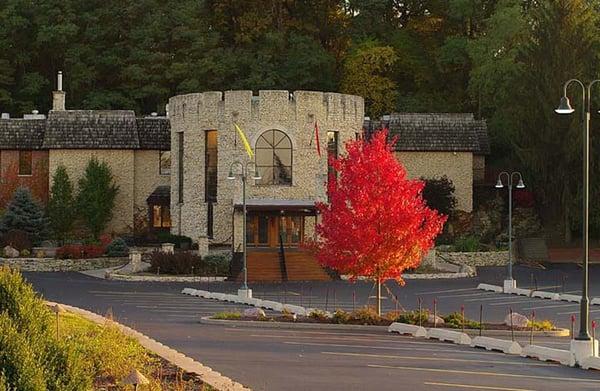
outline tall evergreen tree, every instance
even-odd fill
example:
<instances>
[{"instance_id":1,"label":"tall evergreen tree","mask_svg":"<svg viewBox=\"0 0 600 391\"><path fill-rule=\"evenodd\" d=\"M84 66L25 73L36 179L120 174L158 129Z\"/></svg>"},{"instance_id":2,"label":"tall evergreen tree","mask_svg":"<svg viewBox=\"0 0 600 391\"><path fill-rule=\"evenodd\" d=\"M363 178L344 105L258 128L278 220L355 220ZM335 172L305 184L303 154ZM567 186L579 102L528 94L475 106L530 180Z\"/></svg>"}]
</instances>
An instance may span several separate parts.
<instances>
[{"instance_id":1,"label":"tall evergreen tree","mask_svg":"<svg viewBox=\"0 0 600 391\"><path fill-rule=\"evenodd\" d=\"M119 190L115 182L109 166L104 162L99 162L96 158L92 158L88 163L83 176L79 181L79 186L77 200L77 209L85 224L95 238L99 236L106 227L112 216L112 212L115 204L115 199Z\"/></svg>"},{"instance_id":2,"label":"tall evergreen tree","mask_svg":"<svg viewBox=\"0 0 600 391\"><path fill-rule=\"evenodd\" d=\"M33 199L29 190L25 188L18 188L15 192L13 198L8 205L5 212L0 220L0 233L5 234L12 230L20 230L26 232L29 236L34 244L39 243L47 234L48 223L43 210Z\"/></svg>"},{"instance_id":3,"label":"tall evergreen tree","mask_svg":"<svg viewBox=\"0 0 600 391\"><path fill-rule=\"evenodd\" d=\"M57 169L53 176L53 181L50 198L48 205L48 215L53 232L60 240L64 241L71 230L76 216L73 212L75 205L72 182L71 182L65 167L61 165Z\"/></svg>"}]
</instances>

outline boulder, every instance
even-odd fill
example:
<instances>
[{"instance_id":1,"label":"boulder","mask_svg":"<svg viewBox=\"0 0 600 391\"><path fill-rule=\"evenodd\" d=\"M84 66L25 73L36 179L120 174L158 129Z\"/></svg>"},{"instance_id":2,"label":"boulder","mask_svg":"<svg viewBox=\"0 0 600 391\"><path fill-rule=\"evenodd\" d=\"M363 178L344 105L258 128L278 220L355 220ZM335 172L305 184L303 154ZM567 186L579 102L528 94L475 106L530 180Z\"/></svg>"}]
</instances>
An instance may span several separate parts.
<instances>
[{"instance_id":1,"label":"boulder","mask_svg":"<svg viewBox=\"0 0 600 391\"><path fill-rule=\"evenodd\" d=\"M527 327L529 320L527 317L521 314L514 312L512 314L512 324L515 327ZM510 314L509 314L505 317L504 322L504 324L510 327L511 323Z\"/></svg>"},{"instance_id":2,"label":"boulder","mask_svg":"<svg viewBox=\"0 0 600 391\"><path fill-rule=\"evenodd\" d=\"M4 254L5 257L10 258L17 258L20 256L20 252L16 249L10 246L6 246L3 250Z\"/></svg>"},{"instance_id":3,"label":"boulder","mask_svg":"<svg viewBox=\"0 0 600 391\"><path fill-rule=\"evenodd\" d=\"M263 309L254 307L255 308L249 308L244 310L243 315L244 317L255 318L265 317L266 315L265 311Z\"/></svg>"},{"instance_id":4,"label":"boulder","mask_svg":"<svg viewBox=\"0 0 600 391\"><path fill-rule=\"evenodd\" d=\"M443 318L439 317L440 316L435 316L435 324L438 325L442 325L445 323ZM428 323L434 324L434 316L433 314L429 314L428 317Z\"/></svg>"}]
</instances>

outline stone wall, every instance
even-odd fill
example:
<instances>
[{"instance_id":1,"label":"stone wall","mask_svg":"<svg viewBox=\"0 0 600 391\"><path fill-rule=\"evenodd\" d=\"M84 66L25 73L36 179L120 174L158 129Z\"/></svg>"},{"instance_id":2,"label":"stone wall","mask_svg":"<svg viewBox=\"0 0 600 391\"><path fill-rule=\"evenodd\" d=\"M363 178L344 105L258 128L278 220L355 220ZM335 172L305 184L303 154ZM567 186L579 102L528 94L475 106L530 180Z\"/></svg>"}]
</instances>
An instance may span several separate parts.
<instances>
[{"instance_id":1,"label":"stone wall","mask_svg":"<svg viewBox=\"0 0 600 391\"><path fill-rule=\"evenodd\" d=\"M508 251L486 252L445 252L437 251L436 256L445 261L461 264L463 264L474 267L479 266L502 266L507 265L508 259Z\"/></svg>"},{"instance_id":2,"label":"stone wall","mask_svg":"<svg viewBox=\"0 0 600 391\"><path fill-rule=\"evenodd\" d=\"M4 208L6 203L12 198L12 194L7 193L11 193L19 187L25 187L31 190L33 197L43 204L47 203L49 194L48 167L48 151L38 150L32 151L32 175L18 175L19 163L19 150L2 150L0 153L0 174L2 179L6 181L0 184L3 188L1 192L0 207Z\"/></svg>"},{"instance_id":3,"label":"stone wall","mask_svg":"<svg viewBox=\"0 0 600 391\"><path fill-rule=\"evenodd\" d=\"M471 152L421 152L403 151L396 153L397 158L405 167L410 177L415 178L423 177L426 178L439 178L445 175L452 181L455 187L455 195L457 202L456 209L471 212L473 207L473 156Z\"/></svg>"},{"instance_id":4,"label":"stone wall","mask_svg":"<svg viewBox=\"0 0 600 391\"><path fill-rule=\"evenodd\" d=\"M50 181L59 164L65 166L75 189L79 180L82 176L89 161L92 157L96 157L99 161L107 163L110 167L116 183L119 189L115 202L115 206L113 210L113 217L107 227L106 232L111 233L121 233L130 232L133 224L134 202L134 172L135 162L133 150L90 150L63 149L61 150L49 150L49 161Z\"/></svg>"},{"instance_id":5,"label":"stone wall","mask_svg":"<svg viewBox=\"0 0 600 391\"><path fill-rule=\"evenodd\" d=\"M134 213L145 217L147 224L148 206L146 201L149 195L159 186L170 186L170 175L161 175L159 170L160 158L160 151L156 150L134 150Z\"/></svg>"},{"instance_id":6,"label":"stone wall","mask_svg":"<svg viewBox=\"0 0 600 391\"><path fill-rule=\"evenodd\" d=\"M206 235L206 220L207 207L204 188L205 130L218 130L218 194L214 212L214 243L231 241L232 231L236 231L236 238L241 239L241 229L233 229L233 204L242 202L241 180L230 181L226 178L232 162L236 160L247 161L247 156L242 143L234 128L234 122L242 128L252 146L263 132L273 129L281 130L291 138L293 153L292 186L258 185L249 180L247 191L248 199L256 198L317 201L325 198L325 183L327 171L327 131L338 131L339 153L343 152L344 141L355 139L357 133L361 133L364 114L364 103L362 97L332 93L297 91L291 96L288 91L260 91L258 96L253 96L252 91L229 91L224 93L210 92L176 96L169 100L169 111L172 133L171 145L172 159L171 207L173 224L172 232L187 235L195 240L198 236ZM183 203L179 205L178 178L178 135L184 133ZM314 120L319 124L319 135L322 157L318 158L314 136Z\"/></svg>"},{"instance_id":7,"label":"stone wall","mask_svg":"<svg viewBox=\"0 0 600 391\"><path fill-rule=\"evenodd\" d=\"M0 265L4 265L24 271L53 272L80 271L109 268L123 265L127 263L127 258L105 258L83 259L72 260L68 259L40 258L13 258L15 259L0 258Z\"/></svg>"}]
</instances>

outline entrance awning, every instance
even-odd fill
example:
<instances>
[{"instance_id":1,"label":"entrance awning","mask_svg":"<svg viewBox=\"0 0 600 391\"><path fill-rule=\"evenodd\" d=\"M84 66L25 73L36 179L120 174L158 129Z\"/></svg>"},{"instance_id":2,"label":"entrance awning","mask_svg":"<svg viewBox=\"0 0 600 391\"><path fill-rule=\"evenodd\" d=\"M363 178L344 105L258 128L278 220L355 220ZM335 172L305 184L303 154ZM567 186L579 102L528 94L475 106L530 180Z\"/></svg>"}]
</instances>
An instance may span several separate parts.
<instances>
[{"instance_id":1,"label":"entrance awning","mask_svg":"<svg viewBox=\"0 0 600 391\"><path fill-rule=\"evenodd\" d=\"M276 213L282 213L292 212L297 214L314 215L316 214L315 201L307 200L287 200L265 199L248 199L246 202L246 207L248 212L258 211ZM236 203L233 207L237 210L241 210L243 207L242 203Z\"/></svg>"},{"instance_id":2,"label":"entrance awning","mask_svg":"<svg viewBox=\"0 0 600 391\"><path fill-rule=\"evenodd\" d=\"M157 186L147 199L147 203L150 205L166 205L166 206L170 205L170 186Z\"/></svg>"}]
</instances>

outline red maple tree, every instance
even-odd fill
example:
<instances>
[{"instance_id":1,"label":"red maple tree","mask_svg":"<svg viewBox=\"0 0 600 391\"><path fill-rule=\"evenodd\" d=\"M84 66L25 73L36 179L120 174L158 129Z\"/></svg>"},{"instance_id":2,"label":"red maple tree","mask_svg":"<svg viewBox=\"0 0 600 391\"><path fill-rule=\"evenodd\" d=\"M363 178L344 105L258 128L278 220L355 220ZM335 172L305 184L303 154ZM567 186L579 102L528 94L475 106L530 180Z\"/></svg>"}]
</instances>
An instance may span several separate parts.
<instances>
[{"instance_id":1,"label":"red maple tree","mask_svg":"<svg viewBox=\"0 0 600 391\"><path fill-rule=\"evenodd\" d=\"M349 275L352 281L361 275L377 282L377 310L381 315L381 283L391 278L403 284L402 274L405 269L416 268L434 244L434 239L442 230L446 217L427 207L421 193L424 186L423 181L407 179L406 169L395 158L392 148L395 140L388 141L387 130L378 131L369 141L359 140L346 143L347 154L337 159L329 158L333 171L328 182L329 202L316 204L322 219L316 228L318 238L310 245L315 251L320 264L333 268L341 274Z\"/></svg>"}]
</instances>

